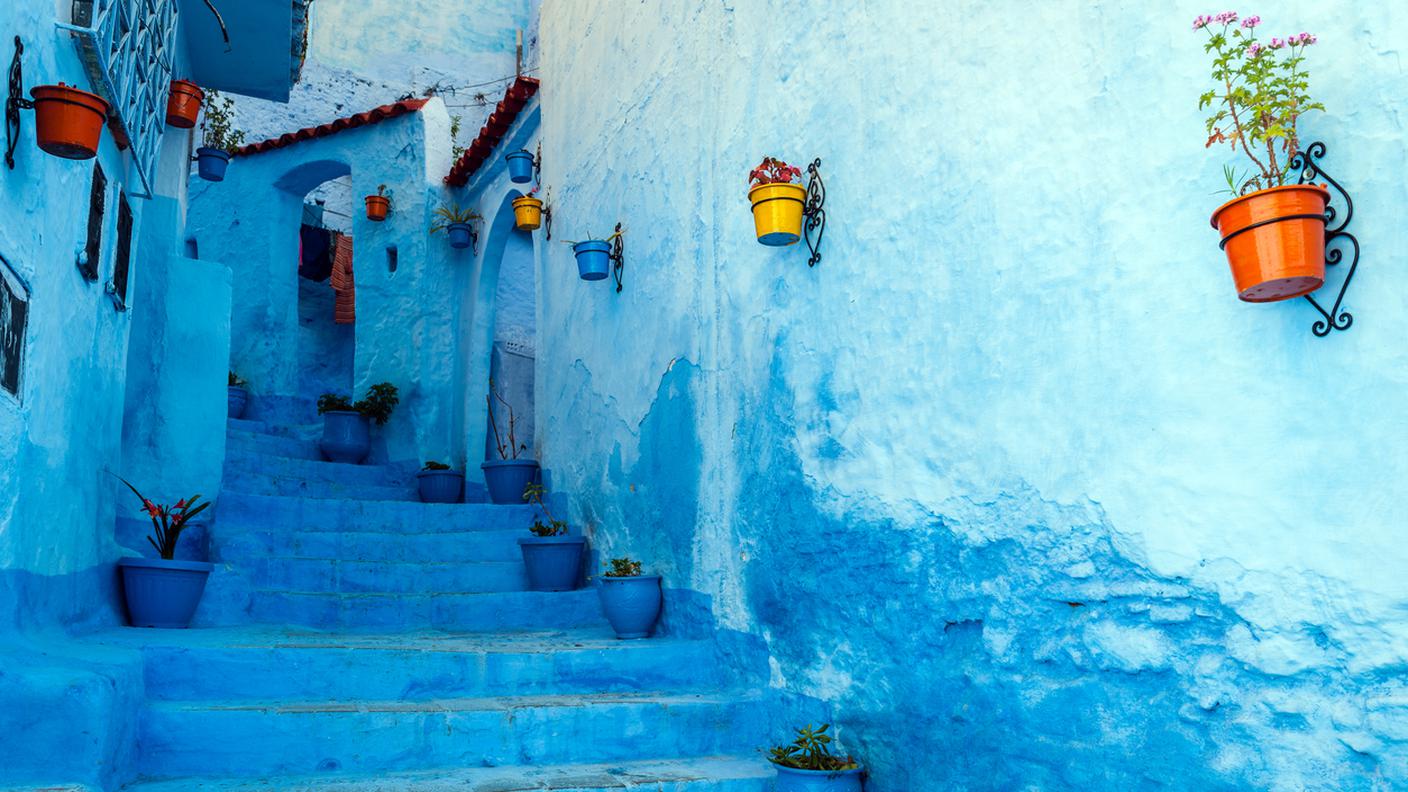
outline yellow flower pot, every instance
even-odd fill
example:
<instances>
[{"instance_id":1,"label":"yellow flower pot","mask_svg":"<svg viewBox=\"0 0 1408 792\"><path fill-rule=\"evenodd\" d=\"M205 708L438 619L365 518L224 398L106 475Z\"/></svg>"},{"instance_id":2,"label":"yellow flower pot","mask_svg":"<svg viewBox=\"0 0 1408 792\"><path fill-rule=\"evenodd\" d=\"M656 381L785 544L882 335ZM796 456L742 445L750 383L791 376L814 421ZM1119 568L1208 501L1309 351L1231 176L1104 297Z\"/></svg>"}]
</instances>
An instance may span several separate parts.
<instances>
[{"instance_id":1,"label":"yellow flower pot","mask_svg":"<svg viewBox=\"0 0 1408 792\"><path fill-rule=\"evenodd\" d=\"M541 218L543 203L540 199L529 196L522 196L512 201L515 216L516 228L523 230L537 230L541 225Z\"/></svg>"},{"instance_id":2,"label":"yellow flower pot","mask_svg":"<svg viewBox=\"0 0 1408 792\"><path fill-rule=\"evenodd\" d=\"M748 195L752 203L757 239L761 244L771 246L785 246L794 244L801 238L804 203L807 191L801 185L789 183L759 184L750 189Z\"/></svg>"}]
</instances>

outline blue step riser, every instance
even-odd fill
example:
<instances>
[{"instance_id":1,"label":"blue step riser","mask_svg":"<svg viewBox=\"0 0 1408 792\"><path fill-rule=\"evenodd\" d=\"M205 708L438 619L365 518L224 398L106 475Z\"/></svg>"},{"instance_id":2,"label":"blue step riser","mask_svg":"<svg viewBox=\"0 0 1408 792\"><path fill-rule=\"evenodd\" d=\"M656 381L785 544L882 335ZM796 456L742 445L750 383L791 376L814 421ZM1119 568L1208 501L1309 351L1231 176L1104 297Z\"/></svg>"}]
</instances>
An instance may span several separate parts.
<instances>
[{"instance_id":1,"label":"blue step riser","mask_svg":"<svg viewBox=\"0 0 1408 792\"><path fill-rule=\"evenodd\" d=\"M525 534L520 530L507 530L411 535L401 535L371 532L293 531L241 531L229 536L217 530L213 544L213 559L230 565L237 571L245 571L253 560L273 557L293 557L357 561L454 562L506 562L521 561L521 552L515 540Z\"/></svg>"},{"instance_id":2,"label":"blue step riser","mask_svg":"<svg viewBox=\"0 0 1408 792\"><path fill-rule=\"evenodd\" d=\"M639 702L525 707L508 710L470 711L394 711L358 712L352 703L343 711L287 712L268 710L201 709L174 704L150 706L144 718L140 770L149 775L310 773L335 769L351 772L381 772L431 768L617 761L645 757L693 757L752 751L767 738L757 702L741 698L729 702L672 703Z\"/></svg>"},{"instance_id":3,"label":"blue step riser","mask_svg":"<svg viewBox=\"0 0 1408 792\"><path fill-rule=\"evenodd\" d=\"M385 486L351 483L334 483L312 482L301 479L242 474L231 478L228 473L223 487L227 492L298 497L327 500L341 498L366 501L415 501L418 497L415 487L405 486Z\"/></svg>"},{"instance_id":4,"label":"blue step riser","mask_svg":"<svg viewBox=\"0 0 1408 792\"><path fill-rule=\"evenodd\" d=\"M526 529L533 523L534 509L530 506L503 506L479 503L465 504L427 504L416 502L383 502L340 500L317 500L304 498L226 493L215 507L217 532L232 528L272 529L281 527L306 531L379 531L416 534L450 531Z\"/></svg>"},{"instance_id":5,"label":"blue step riser","mask_svg":"<svg viewBox=\"0 0 1408 792\"><path fill-rule=\"evenodd\" d=\"M458 563L402 563L379 561L359 561L276 557L252 560L244 567L252 588L307 592L350 593L356 594L373 592L418 594L507 592L526 590L526 577L522 563L505 562L495 563L476 562Z\"/></svg>"},{"instance_id":6,"label":"blue step riser","mask_svg":"<svg viewBox=\"0 0 1408 792\"><path fill-rule=\"evenodd\" d=\"M479 633L505 631L513 632L607 626L595 590L556 593L516 592L485 594L390 595L308 594L256 589L249 593L248 610L204 608L197 614L199 623L212 626L248 623L287 624L325 629L376 630L442 630Z\"/></svg>"},{"instance_id":7,"label":"blue step riser","mask_svg":"<svg viewBox=\"0 0 1408 792\"><path fill-rule=\"evenodd\" d=\"M259 454L280 457L322 461L323 457L316 441L306 440L262 434L255 434L231 431L227 435L227 454Z\"/></svg>"},{"instance_id":8,"label":"blue step riser","mask_svg":"<svg viewBox=\"0 0 1408 792\"><path fill-rule=\"evenodd\" d=\"M256 454L228 454L224 466L226 481L251 477L300 479L311 483L328 484L336 483L380 486L415 487L414 472L397 467L368 465L352 465Z\"/></svg>"}]
</instances>

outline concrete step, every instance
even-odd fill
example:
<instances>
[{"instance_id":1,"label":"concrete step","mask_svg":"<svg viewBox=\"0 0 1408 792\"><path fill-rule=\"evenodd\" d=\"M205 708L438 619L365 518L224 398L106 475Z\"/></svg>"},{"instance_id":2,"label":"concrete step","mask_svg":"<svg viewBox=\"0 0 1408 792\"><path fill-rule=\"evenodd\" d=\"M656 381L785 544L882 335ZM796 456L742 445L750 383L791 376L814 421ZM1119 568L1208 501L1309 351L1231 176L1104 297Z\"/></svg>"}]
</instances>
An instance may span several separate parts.
<instances>
[{"instance_id":1,"label":"concrete step","mask_svg":"<svg viewBox=\"0 0 1408 792\"><path fill-rule=\"evenodd\" d=\"M253 454L313 460L323 460L322 454L315 440L274 435L232 428L227 431L227 456L231 454Z\"/></svg>"},{"instance_id":2,"label":"concrete step","mask_svg":"<svg viewBox=\"0 0 1408 792\"><path fill-rule=\"evenodd\" d=\"M226 479L258 476L276 478L293 478L320 484L347 484L414 488L416 484L415 471L408 466L396 465L359 465L329 462L324 460L274 456L256 453L235 453L227 455L224 467Z\"/></svg>"},{"instance_id":3,"label":"concrete step","mask_svg":"<svg viewBox=\"0 0 1408 792\"><path fill-rule=\"evenodd\" d=\"M229 535L230 530L280 528L308 531L347 531L419 534L473 530L527 529L534 519L535 509L529 505L497 505L485 503L428 504L411 501L362 501L224 492L216 506L216 534Z\"/></svg>"},{"instance_id":4,"label":"concrete step","mask_svg":"<svg viewBox=\"0 0 1408 792\"><path fill-rule=\"evenodd\" d=\"M278 627L248 627L176 631L117 630L94 636L97 642L141 651L144 660L146 696L153 700L207 701L218 700L423 700L450 692L457 696L487 696L705 690L720 687L727 676L718 662L711 642L661 638L636 641L619 641L610 630L585 630L483 635L427 632L379 634L329 633Z\"/></svg>"},{"instance_id":5,"label":"concrete step","mask_svg":"<svg viewBox=\"0 0 1408 792\"><path fill-rule=\"evenodd\" d=\"M151 702L146 708L140 734L139 773L150 776L198 774L251 776L326 771L377 773L449 767L483 767L625 761L645 757L689 758L742 753L759 747L766 738L761 696L746 691L703 694L659 693L613 693L440 699L424 701L188 702Z\"/></svg>"},{"instance_id":6,"label":"concrete step","mask_svg":"<svg viewBox=\"0 0 1408 792\"><path fill-rule=\"evenodd\" d=\"M522 560L501 561L413 562L308 558L271 557L252 560L244 568L249 579L258 588L321 593L404 593L411 594L508 592L526 590L526 575Z\"/></svg>"},{"instance_id":7,"label":"concrete step","mask_svg":"<svg viewBox=\"0 0 1408 792\"><path fill-rule=\"evenodd\" d=\"M419 534L402 534L380 531L310 531L277 527L254 530L222 530L216 532L212 555L214 560L246 569L252 561L271 557L324 559L348 561L429 562L522 562L517 539L528 534L524 529L448 531Z\"/></svg>"},{"instance_id":8,"label":"concrete step","mask_svg":"<svg viewBox=\"0 0 1408 792\"><path fill-rule=\"evenodd\" d=\"M534 792L592 792L624 789L654 792L771 792L775 772L764 759L751 755L569 765L486 767L358 776L339 773L291 777L274 777L241 780L188 778L136 784L125 788L130 792L376 792Z\"/></svg>"},{"instance_id":9,"label":"concrete step","mask_svg":"<svg viewBox=\"0 0 1408 792\"><path fill-rule=\"evenodd\" d=\"M294 625L327 630L438 630L481 633L510 631L517 632L602 627L606 625L595 590L586 588L570 592L520 592L415 594L302 592L253 588L243 600L217 593L198 611L198 623L203 626L223 626L249 623Z\"/></svg>"}]
</instances>

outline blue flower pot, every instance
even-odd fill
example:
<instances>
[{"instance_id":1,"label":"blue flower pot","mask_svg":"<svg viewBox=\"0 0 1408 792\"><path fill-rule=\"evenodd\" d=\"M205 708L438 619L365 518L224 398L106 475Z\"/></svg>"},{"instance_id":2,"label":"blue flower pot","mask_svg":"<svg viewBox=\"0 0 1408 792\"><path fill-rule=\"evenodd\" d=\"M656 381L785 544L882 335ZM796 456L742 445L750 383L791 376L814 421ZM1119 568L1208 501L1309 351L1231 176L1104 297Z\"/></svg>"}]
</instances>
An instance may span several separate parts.
<instances>
[{"instance_id":1,"label":"blue flower pot","mask_svg":"<svg viewBox=\"0 0 1408 792\"><path fill-rule=\"evenodd\" d=\"M458 503L462 501L464 485L464 473L452 470L423 470L417 473L419 499L426 503Z\"/></svg>"},{"instance_id":2,"label":"blue flower pot","mask_svg":"<svg viewBox=\"0 0 1408 792\"><path fill-rule=\"evenodd\" d=\"M217 182L223 181L231 155L224 150L207 147L201 147L196 150L198 169L198 175L204 180Z\"/></svg>"},{"instance_id":3,"label":"blue flower pot","mask_svg":"<svg viewBox=\"0 0 1408 792\"><path fill-rule=\"evenodd\" d=\"M863 788L862 782L863 768L835 772L825 771L801 770L774 764L777 772L776 792L860 792Z\"/></svg>"},{"instance_id":4,"label":"blue flower pot","mask_svg":"<svg viewBox=\"0 0 1408 792\"><path fill-rule=\"evenodd\" d=\"M605 615L620 639L649 638L659 617L662 602L661 579L657 574L627 577L600 576L598 591Z\"/></svg>"},{"instance_id":5,"label":"blue flower pot","mask_svg":"<svg viewBox=\"0 0 1408 792\"><path fill-rule=\"evenodd\" d=\"M187 628L198 605L213 565L207 562L182 561L146 558L129 557L118 560L130 624L135 627Z\"/></svg>"},{"instance_id":6,"label":"blue flower pot","mask_svg":"<svg viewBox=\"0 0 1408 792\"><path fill-rule=\"evenodd\" d=\"M366 458L370 450L369 419L356 411L331 411L324 414L324 430L319 446L326 459L333 462L359 464Z\"/></svg>"},{"instance_id":7,"label":"blue flower pot","mask_svg":"<svg viewBox=\"0 0 1408 792\"><path fill-rule=\"evenodd\" d=\"M490 501L496 504L524 504L524 489L537 479L539 467L537 460L490 460L481 464Z\"/></svg>"},{"instance_id":8,"label":"blue flower pot","mask_svg":"<svg viewBox=\"0 0 1408 792\"><path fill-rule=\"evenodd\" d=\"M581 279L589 281L601 280L607 278L610 270L610 260L611 244L605 241L597 240L589 240L573 245Z\"/></svg>"},{"instance_id":9,"label":"blue flower pot","mask_svg":"<svg viewBox=\"0 0 1408 792\"><path fill-rule=\"evenodd\" d=\"M546 537L531 536L518 539L524 562L529 591L570 591L576 589L580 580L585 540L583 536L558 536Z\"/></svg>"},{"instance_id":10,"label":"blue flower pot","mask_svg":"<svg viewBox=\"0 0 1408 792\"><path fill-rule=\"evenodd\" d=\"M228 417L236 419L241 418L244 413L248 400L248 392L244 388L236 386L228 386Z\"/></svg>"},{"instance_id":11,"label":"blue flower pot","mask_svg":"<svg viewBox=\"0 0 1408 792\"><path fill-rule=\"evenodd\" d=\"M521 150L506 154L506 160L511 182L516 183L528 183L532 181L534 169L534 154L525 150Z\"/></svg>"},{"instance_id":12,"label":"blue flower pot","mask_svg":"<svg viewBox=\"0 0 1408 792\"><path fill-rule=\"evenodd\" d=\"M472 241L471 236L471 226L467 223L455 223L447 226L447 232L451 246L457 249L462 249L470 247Z\"/></svg>"}]
</instances>

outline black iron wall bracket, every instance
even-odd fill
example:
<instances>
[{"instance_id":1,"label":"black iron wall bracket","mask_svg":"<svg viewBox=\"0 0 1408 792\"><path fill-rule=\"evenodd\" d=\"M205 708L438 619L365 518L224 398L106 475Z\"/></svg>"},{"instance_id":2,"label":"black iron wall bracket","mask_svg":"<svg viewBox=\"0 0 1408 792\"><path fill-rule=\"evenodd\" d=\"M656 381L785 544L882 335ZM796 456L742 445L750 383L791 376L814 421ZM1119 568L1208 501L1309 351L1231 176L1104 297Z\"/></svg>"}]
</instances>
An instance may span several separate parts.
<instances>
[{"instance_id":1,"label":"black iron wall bracket","mask_svg":"<svg viewBox=\"0 0 1408 792\"><path fill-rule=\"evenodd\" d=\"M803 210L804 220L804 239L811 255L808 262L809 267L813 267L822 260L820 247L826 224L826 213L824 207L826 195L825 186L819 170L821 159L817 158L807 167L808 179L806 190L806 197ZM812 240L815 232L815 241Z\"/></svg>"},{"instance_id":2,"label":"black iron wall bracket","mask_svg":"<svg viewBox=\"0 0 1408 792\"><path fill-rule=\"evenodd\" d=\"M612 241L612 247L609 258L612 263L612 274L616 282L616 292L620 293L623 289L624 253L622 224L618 222L615 227L615 231Z\"/></svg>"},{"instance_id":3,"label":"black iron wall bracket","mask_svg":"<svg viewBox=\"0 0 1408 792\"><path fill-rule=\"evenodd\" d=\"M16 35L14 39L15 50L9 69L9 88L5 108L6 143L5 160L7 166L13 170L15 166L14 154L19 142L21 127L20 110L33 108L33 101L24 98L21 59L24 49L20 36Z\"/></svg>"},{"instance_id":4,"label":"black iron wall bracket","mask_svg":"<svg viewBox=\"0 0 1408 792\"><path fill-rule=\"evenodd\" d=\"M1305 295L1305 299L1319 312L1322 318L1315 321L1311 329L1316 337L1325 337L1333 331L1346 331L1353 325L1353 315L1341 310L1345 296L1357 269L1360 253L1360 248L1357 238L1345 230L1353 217L1353 205L1351 197L1335 179L1323 171L1320 160L1326 153L1325 143L1316 141L1297 153L1287 165L1287 172L1300 171L1298 183L1302 184L1322 180L1344 200L1344 212L1341 218L1333 203L1334 195L1326 208L1325 259L1327 267L1333 267L1344 261L1345 253L1349 253L1348 268L1329 312L1311 295Z\"/></svg>"}]
</instances>

